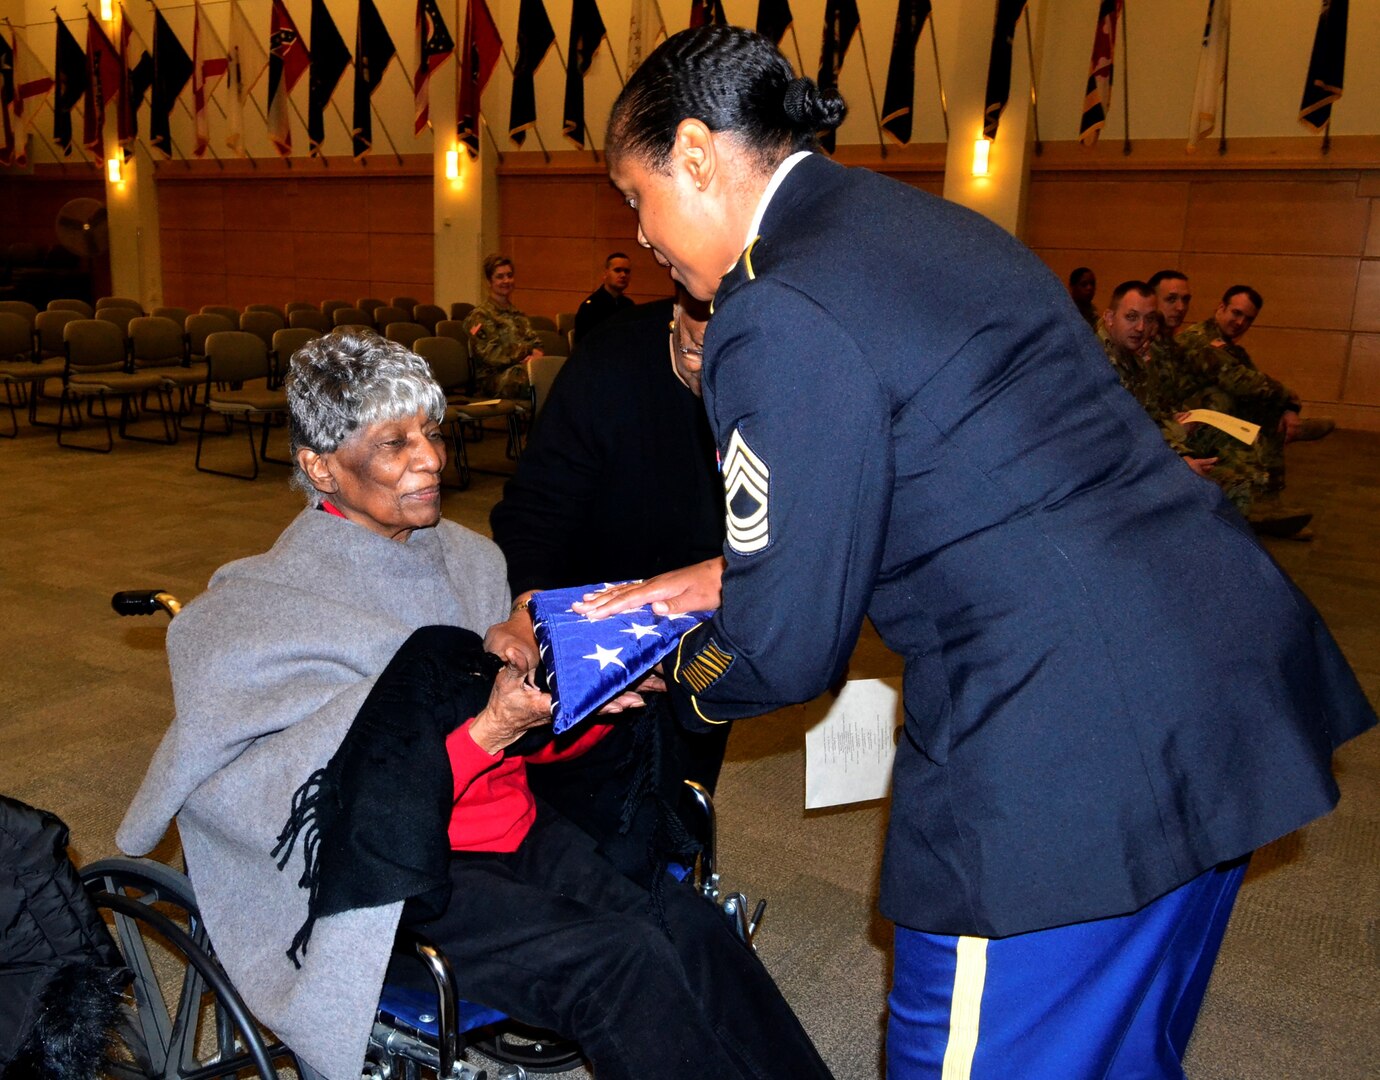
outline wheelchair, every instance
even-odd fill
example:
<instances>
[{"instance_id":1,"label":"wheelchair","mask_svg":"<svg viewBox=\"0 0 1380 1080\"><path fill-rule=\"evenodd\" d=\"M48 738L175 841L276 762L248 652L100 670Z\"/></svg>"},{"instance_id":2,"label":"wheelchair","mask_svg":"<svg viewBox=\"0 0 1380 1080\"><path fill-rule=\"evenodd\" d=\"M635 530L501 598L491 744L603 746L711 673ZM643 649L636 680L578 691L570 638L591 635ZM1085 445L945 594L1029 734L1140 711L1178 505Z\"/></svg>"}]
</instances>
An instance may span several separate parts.
<instances>
[{"instance_id":1,"label":"wheelchair","mask_svg":"<svg viewBox=\"0 0 1380 1080\"><path fill-rule=\"evenodd\" d=\"M190 880L176 869L151 859L118 857L91 862L79 870L82 882L105 920L132 975L104 1075L119 1080L205 1080L254 1076L275 1080L278 1066L292 1064L304 1080L319 1080L318 1075L256 1021L217 960L200 915ZM493 1080L525 1080L528 1074L562 1071L580 1064L580 1049L567 1040L517 1024L500 1012L463 1001L457 993L453 968L439 949L411 931L399 930L361 1073L367 1080L418 1080L429 1073L439 1080L487 1080L491 1072L465 1059L467 1049L475 1049L498 1064ZM749 914L748 900L740 891L722 896L716 861L716 823L711 796L701 785L686 780L681 816L702 848L693 865L671 868L671 872L721 910L740 939L750 946L765 909L765 899ZM117 592L111 606L121 615L177 614L181 604L166 591Z\"/></svg>"}]
</instances>

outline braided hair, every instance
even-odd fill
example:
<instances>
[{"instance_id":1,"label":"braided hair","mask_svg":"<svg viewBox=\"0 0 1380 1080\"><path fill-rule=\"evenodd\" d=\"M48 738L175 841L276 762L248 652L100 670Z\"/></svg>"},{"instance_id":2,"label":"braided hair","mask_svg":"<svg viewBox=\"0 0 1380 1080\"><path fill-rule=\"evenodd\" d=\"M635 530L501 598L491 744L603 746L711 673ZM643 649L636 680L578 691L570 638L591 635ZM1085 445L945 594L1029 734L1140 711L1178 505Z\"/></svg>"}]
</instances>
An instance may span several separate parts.
<instances>
[{"instance_id":1,"label":"braided hair","mask_svg":"<svg viewBox=\"0 0 1380 1080\"><path fill-rule=\"evenodd\" d=\"M820 88L811 78L796 78L788 61L766 37L739 27L712 25L679 32L664 42L634 71L611 110L606 149L610 159L625 155L635 157L649 167L662 172L667 167L678 126L684 119L697 118L713 132L732 132L758 158L763 169L771 169L792 152L817 148L819 132L835 129L846 116L847 106L835 90Z\"/></svg>"}]
</instances>

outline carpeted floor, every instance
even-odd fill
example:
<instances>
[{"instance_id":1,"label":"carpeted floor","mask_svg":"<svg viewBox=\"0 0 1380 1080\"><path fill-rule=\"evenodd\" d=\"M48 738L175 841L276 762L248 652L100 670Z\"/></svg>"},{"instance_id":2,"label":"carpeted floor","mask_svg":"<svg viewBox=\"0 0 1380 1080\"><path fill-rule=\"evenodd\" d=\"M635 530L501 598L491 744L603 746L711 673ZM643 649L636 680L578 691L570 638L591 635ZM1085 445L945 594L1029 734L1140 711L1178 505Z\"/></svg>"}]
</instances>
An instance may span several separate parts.
<instances>
[{"instance_id":1,"label":"carpeted floor","mask_svg":"<svg viewBox=\"0 0 1380 1080\"><path fill-rule=\"evenodd\" d=\"M117 589L159 586L190 600L220 563L265 549L301 505L275 465L252 484L200 474L192 468L193 447L121 443L106 457L56 449L51 433L23 427L17 440L0 443L0 599L6 622L0 662L0 791L59 813L70 825L79 862L114 854L113 832L170 715L161 620L120 620L110 611L109 596ZM1336 769L1344 798L1338 812L1258 854L1238 905L1189 1057L1188 1074L1196 1080L1355 1080L1380 1076L1380 733L1373 732L1340 752ZM876 882L885 812L881 804L803 813L803 714L796 710L737 725L718 795L725 883L771 899L759 949L839 1078L879 1078L887 974L889 929L875 914ZM1323 443L1291 449L1292 496L1318 511L1313 544L1274 543L1275 555L1325 613L1373 698L1380 701L1380 475L1380 436L1340 432ZM502 480L480 475L468 492L446 494L446 515L483 532ZM859 647L854 674L891 674L900 664L869 636ZM477 463L503 467L500 439L492 437L473 451ZM177 859L176 838L170 834L156 855ZM215 447L221 454L248 453L239 441Z\"/></svg>"}]
</instances>

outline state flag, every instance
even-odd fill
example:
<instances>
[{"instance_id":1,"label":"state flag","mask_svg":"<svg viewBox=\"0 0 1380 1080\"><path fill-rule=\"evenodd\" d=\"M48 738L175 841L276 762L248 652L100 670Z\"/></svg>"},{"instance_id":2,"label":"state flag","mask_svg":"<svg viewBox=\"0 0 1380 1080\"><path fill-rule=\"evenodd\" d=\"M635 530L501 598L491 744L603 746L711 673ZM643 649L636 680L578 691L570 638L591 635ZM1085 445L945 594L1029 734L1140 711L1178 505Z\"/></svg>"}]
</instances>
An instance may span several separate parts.
<instances>
[{"instance_id":1,"label":"state flag","mask_svg":"<svg viewBox=\"0 0 1380 1080\"><path fill-rule=\"evenodd\" d=\"M881 126L889 135L902 144L908 143L912 137L916 49L925 24L932 14L930 0L899 0L882 109Z\"/></svg>"},{"instance_id":2,"label":"state flag","mask_svg":"<svg viewBox=\"0 0 1380 1080\"><path fill-rule=\"evenodd\" d=\"M821 90L838 90L839 77L847 52L860 21L856 0L828 0L825 11L823 35L819 73L816 81ZM821 144L826 151L832 153L835 146L835 133L831 129L821 139Z\"/></svg>"},{"instance_id":3,"label":"state flag","mask_svg":"<svg viewBox=\"0 0 1380 1080\"><path fill-rule=\"evenodd\" d=\"M755 29L757 33L761 34L779 46L786 32L793 22L793 16L788 0L759 0Z\"/></svg>"},{"instance_id":4,"label":"state flag","mask_svg":"<svg viewBox=\"0 0 1380 1080\"><path fill-rule=\"evenodd\" d=\"M477 157L479 152L480 111L482 94L496 66L502 51L502 42L496 25L485 0L469 0L462 47L457 68L457 139L466 146L472 157Z\"/></svg>"},{"instance_id":5,"label":"state flag","mask_svg":"<svg viewBox=\"0 0 1380 1080\"><path fill-rule=\"evenodd\" d=\"M595 0L574 0L568 44L566 82L563 110L563 134L582 149L585 144L584 79L606 34L606 28Z\"/></svg>"},{"instance_id":6,"label":"state flag","mask_svg":"<svg viewBox=\"0 0 1380 1080\"><path fill-rule=\"evenodd\" d=\"M414 84L414 134L420 134L429 123L429 83L432 73L454 52L454 41L447 28L436 0L418 0L416 15L416 31L418 58Z\"/></svg>"},{"instance_id":7,"label":"state flag","mask_svg":"<svg viewBox=\"0 0 1380 1080\"><path fill-rule=\"evenodd\" d=\"M1114 69L1114 57L1117 28L1122 12L1123 0L1100 0L1091 58L1089 75L1086 87L1079 139L1086 145L1094 145L1098 140L1107 118L1107 111L1110 106Z\"/></svg>"},{"instance_id":8,"label":"state flag","mask_svg":"<svg viewBox=\"0 0 1380 1080\"><path fill-rule=\"evenodd\" d=\"M1348 11L1348 0L1323 0L1320 12L1299 112L1299 121L1315 131L1321 131L1330 120L1332 105L1342 97L1346 46Z\"/></svg>"},{"instance_id":9,"label":"state flag","mask_svg":"<svg viewBox=\"0 0 1380 1080\"><path fill-rule=\"evenodd\" d=\"M54 142L63 149L64 156L70 156L72 148L71 110L87 94L88 76L85 55L76 39L60 17L55 16L56 28L55 84L56 92L53 103L54 119Z\"/></svg>"},{"instance_id":10,"label":"state flag","mask_svg":"<svg viewBox=\"0 0 1380 1080\"><path fill-rule=\"evenodd\" d=\"M210 145L208 102L221 78L226 75L229 63L227 50L216 34L200 2L196 0L193 39L193 109L196 134L193 153L198 158L203 157Z\"/></svg>"},{"instance_id":11,"label":"state flag","mask_svg":"<svg viewBox=\"0 0 1380 1080\"><path fill-rule=\"evenodd\" d=\"M652 611L650 605L595 621L572 611L573 603L607 586L603 583L581 587L549 590L535 594L528 603L541 661L552 700L554 733L559 734L583 720L608 701L633 686L676 647L684 633L713 614L702 610L663 617Z\"/></svg>"},{"instance_id":12,"label":"state flag","mask_svg":"<svg viewBox=\"0 0 1380 1080\"><path fill-rule=\"evenodd\" d=\"M1000 119L1009 99L1016 27L1026 7L1027 0L998 0L989 63L984 112L984 137L991 140L996 138Z\"/></svg>"},{"instance_id":13,"label":"state flag","mask_svg":"<svg viewBox=\"0 0 1380 1080\"><path fill-rule=\"evenodd\" d=\"M690 12L689 28L695 28L707 25L727 25L727 20L722 4L722 0L692 0Z\"/></svg>"},{"instance_id":14,"label":"state flag","mask_svg":"<svg viewBox=\"0 0 1380 1080\"><path fill-rule=\"evenodd\" d=\"M11 43L13 54L14 96L11 107L14 129L13 162L22 166L28 162L27 148L29 136L37 119L39 108L44 100L53 90L55 82L29 47L24 36L18 29L14 29Z\"/></svg>"},{"instance_id":15,"label":"state flag","mask_svg":"<svg viewBox=\"0 0 1380 1080\"><path fill-rule=\"evenodd\" d=\"M292 138L289 114L291 92L310 67L310 54L282 0L273 0L271 9L269 53L268 114L268 127L270 139L281 156L288 157L292 152Z\"/></svg>"},{"instance_id":16,"label":"state flag","mask_svg":"<svg viewBox=\"0 0 1380 1080\"><path fill-rule=\"evenodd\" d=\"M268 66L268 56L239 5L231 0L228 58L226 77L227 86L226 121L226 145L238 155L244 156L244 109L250 93Z\"/></svg>"},{"instance_id":17,"label":"state flag","mask_svg":"<svg viewBox=\"0 0 1380 1080\"><path fill-rule=\"evenodd\" d=\"M372 149L372 122L371 97L396 54L395 45L381 17L373 0L359 0L355 56L354 103L353 112L353 157L361 161Z\"/></svg>"},{"instance_id":18,"label":"state flag","mask_svg":"<svg viewBox=\"0 0 1380 1080\"><path fill-rule=\"evenodd\" d=\"M154 73L149 129L149 144L167 156L172 157L172 143L170 131L170 113L174 104L194 72L192 61L160 11L155 8L153 53Z\"/></svg>"},{"instance_id":19,"label":"state flag","mask_svg":"<svg viewBox=\"0 0 1380 1080\"><path fill-rule=\"evenodd\" d=\"M84 112L84 145L98 157L104 158L104 122L107 105L117 96L123 79L120 55L94 15L88 12L86 57L87 77L87 91Z\"/></svg>"},{"instance_id":20,"label":"state flag","mask_svg":"<svg viewBox=\"0 0 1380 1080\"><path fill-rule=\"evenodd\" d=\"M1208 9L1200 53L1190 125L1188 149L1195 150L1198 142L1216 129L1217 117L1226 78L1230 31L1230 0L1208 0Z\"/></svg>"},{"instance_id":21,"label":"state flag","mask_svg":"<svg viewBox=\"0 0 1380 1080\"><path fill-rule=\"evenodd\" d=\"M309 150L311 156L319 156L324 136L324 111L340 80L351 61L351 56L331 16L324 0L311 0L311 46L309 84L308 126Z\"/></svg>"},{"instance_id":22,"label":"state flag","mask_svg":"<svg viewBox=\"0 0 1380 1080\"><path fill-rule=\"evenodd\" d=\"M659 37L664 33L665 27L660 23L659 8L655 0L631 0L628 46L628 69L630 73L636 69L655 46ZM653 11L657 13L654 21Z\"/></svg>"},{"instance_id":23,"label":"state flag","mask_svg":"<svg viewBox=\"0 0 1380 1080\"><path fill-rule=\"evenodd\" d=\"M536 114L534 76L554 42L554 32L542 0L521 0L518 22L516 56L514 66L510 114L510 138L519 145L524 143L527 130L535 126Z\"/></svg>"},{"instance_id":24,"label":"state flag","mask_svg":"<svg viewBox=\"0 0 1380 1080\"><path fill-rule=\"evenodd\" d=\"M119 143L124 149L126 158L133 153L133 146L138 134L138 112L153 84L154 68L152 55L122 6L120 41L120 59L122 70L122 83L117 105L117 130ZM139 59L131 64L131 58L136 55Z\"/></svg>"},{"instance_id":25,"label":"state flag","mask_svg":"<svg viewBox=\"0 0 1380 1080\"><path fill-rule=\"evenodd\" d=\"M14 67L14 49L9 39L0 33L0 164L9 165L15 160L15 142L14 129L11 122L12 105L15 98Z\"/></svg>"}]
</instances>

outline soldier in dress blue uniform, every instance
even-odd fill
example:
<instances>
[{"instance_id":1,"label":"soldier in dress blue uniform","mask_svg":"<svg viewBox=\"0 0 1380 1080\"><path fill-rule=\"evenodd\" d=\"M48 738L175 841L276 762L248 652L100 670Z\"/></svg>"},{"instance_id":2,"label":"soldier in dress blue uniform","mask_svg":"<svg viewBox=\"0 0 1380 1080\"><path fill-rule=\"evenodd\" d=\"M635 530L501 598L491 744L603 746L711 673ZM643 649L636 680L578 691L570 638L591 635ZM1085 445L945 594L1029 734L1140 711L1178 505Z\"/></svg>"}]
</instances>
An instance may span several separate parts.
<instances>
[{"instance_id":1,"label":"soldier in dress blue uniform","mask_svg":"<svg viewBox=\"0 0 1380 1080\"><path fill-rule=\"evenodd\" d=\"M675 34L638 68L614 106L607 142L611 178L638 216L638 237L692 294L715 301L704 345L703 395L722 459L728 533L721 580L716 561L593 598L583 609L720 607L715 618L686 633L664 672L683 722L703 728L816 696L842 676L865 616L905 662L905 727L897 753L880 906L897 927L887 1055L891 1077L1175 1077L1250 851L1328 812L1339 795L1329 767L1334 747L1375 724L1375 715L1319 615L1264 551L1218 489L1187 470L1113 372L1062 285L1019 242L974 213L865 170L844 168L813 152L816 133L841 122L843 101L800 78L764 37L718 25Z\"/></svg>"}]
</instances>

